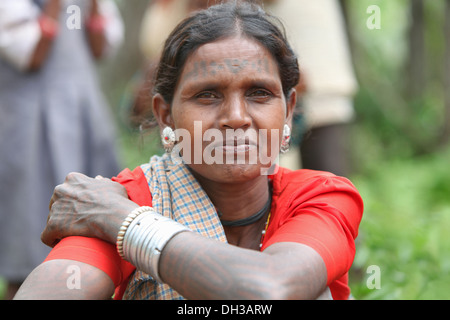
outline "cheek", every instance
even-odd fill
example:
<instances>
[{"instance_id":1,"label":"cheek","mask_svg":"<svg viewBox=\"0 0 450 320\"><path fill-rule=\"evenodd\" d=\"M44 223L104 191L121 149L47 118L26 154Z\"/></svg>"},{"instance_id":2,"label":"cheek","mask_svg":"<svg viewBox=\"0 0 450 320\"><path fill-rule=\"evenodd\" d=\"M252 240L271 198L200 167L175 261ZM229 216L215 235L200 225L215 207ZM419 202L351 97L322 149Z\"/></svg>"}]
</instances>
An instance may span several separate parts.
<instances>
[{"instance_id":1,"label":"cheek","mask_svg":"<svg viewBox=\"0 0 450 320\"><path fill-rule=\"evenodd\" d=\"M210 127L209 122L205 121L203 116L194 112L188 112L184 113L177 113L174 119L178 143L177 143L180 153L183 157L184 161L189 164L197 164L202 162L203 151L210 141L205 141L205 133Z\"/></svg>"},{"instance_id":2,"label":"cheek","mask_svg":"<svg viewBox=\"0 0 450 320\"><path fill-rule=\"evenodd\" d=\"M286 122L284 110L285 109L277 108L277 112L274 112L269 114L265 114L263 119L261 119L259 128L260 146L268 156L273 157L278 155L280 150L281 142L283 138L283 129Z\"/></svg>"},{"instance_id":3,"label":"cheek","mask_svg":"<svg viewBox=\"0 0 450 320\"><path fill-rule=\"evenodd\" d=\"M283 127L286 122L285 113L284 107L275 107L269 112L262 112L254 118L259 120L257 120L257 125L258 129L262 129L271 130L275 131L280 132L280 136L282 135Z\"/></svg>"},{"instance_id":4,"label":"cheek","mask_svg":"<svg viewBox=\"0 0 450 320\"><path fill-rule=\"evenodd\" d=\"M277 156L279 154L280 150L281 143L283 138L283 134L282 129L276 128L277 129L274 128L267 130L267 138L265 134L261 135L260 136L260 146L266 155L272 158Z\"/></svg>"}]
</instances>

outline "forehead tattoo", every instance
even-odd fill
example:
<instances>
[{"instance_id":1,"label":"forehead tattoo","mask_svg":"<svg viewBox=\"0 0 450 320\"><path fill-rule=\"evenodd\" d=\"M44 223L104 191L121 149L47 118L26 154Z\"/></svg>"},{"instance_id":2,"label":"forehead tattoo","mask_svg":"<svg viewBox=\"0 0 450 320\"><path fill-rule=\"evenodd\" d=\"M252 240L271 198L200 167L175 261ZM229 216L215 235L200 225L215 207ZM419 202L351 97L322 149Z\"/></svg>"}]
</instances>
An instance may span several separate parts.
<instances>
[{"instance_id":1,"label":"forehead tattoo","mask_svg":"<svg viewBox=\"0 0 450 320\"><path fill-rule=\"evenodd\" d=\"M208 61L204 60L194 62L190 70L186 72L182 80L186 80L191 78L198 79L207 76L214 76L221 72L226 71L232 72L234 74L238 74L244 71L247 72L256 72L260 73L262 72L271 73L271 62L268 58L264 58L252 60L235 58L231 59L227 58L220 62L213 60Z\"/></svg>"}]
</instances>

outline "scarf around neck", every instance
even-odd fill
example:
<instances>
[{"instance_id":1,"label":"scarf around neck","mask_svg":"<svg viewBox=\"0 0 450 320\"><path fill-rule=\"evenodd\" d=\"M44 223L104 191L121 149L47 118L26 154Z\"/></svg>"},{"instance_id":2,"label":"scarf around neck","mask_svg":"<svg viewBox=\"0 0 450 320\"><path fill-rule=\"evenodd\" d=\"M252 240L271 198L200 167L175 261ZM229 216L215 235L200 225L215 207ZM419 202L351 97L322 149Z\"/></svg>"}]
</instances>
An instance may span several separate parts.
<instances>
[{"instance_id":1,"label":"scarf around neck","mask_svg":"<svg viewBox=\"0 0 450 320\"><path fill-rule=\"evenodd\" d=\"M174 220L188 227L193 231L203 236L217 240L225 243L227 242L224 230L215 208L206 193L184 163L175 163L167 153L162 156L153 156L148 163L140 166L147 179L152 199L152 205L155 210L161 214ZM156 282L151 276L141 271L136 271L129 284L124 294L124 299L143 300L179 300L184 298L168 285Z\"/></svg>"}]
</instances>

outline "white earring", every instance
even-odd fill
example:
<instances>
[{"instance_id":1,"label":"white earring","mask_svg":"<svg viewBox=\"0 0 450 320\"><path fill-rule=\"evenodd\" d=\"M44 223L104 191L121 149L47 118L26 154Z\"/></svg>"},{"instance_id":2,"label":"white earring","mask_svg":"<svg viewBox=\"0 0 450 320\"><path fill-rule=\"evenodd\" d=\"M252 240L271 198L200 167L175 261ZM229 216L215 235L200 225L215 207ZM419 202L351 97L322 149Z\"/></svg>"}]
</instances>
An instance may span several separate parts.
<instances>
[{"instance_id":1,"label":"white earring","mask_svg":"<svg viewBox=\"0 0 450 320\"><path fill-rule=\"evenodd\" d=\"M283 137L280 150L282 154L284 154L288 152L290 147L291 133L291 128L286 124L285 123L283 130Z\"/></svg>"},{"instance_id":2,"label":"white earring","mask_svg":"<svg viewBox=\"0 0 450 320\"><path fill-rule=\"evenodd\" d=\"M175 144L176 138L175 133L172 128L168 127L165 127L162 133L161 138L163 146L166 152L167 153L171 153L173 148Z\"/></svg>"}]
</instances>

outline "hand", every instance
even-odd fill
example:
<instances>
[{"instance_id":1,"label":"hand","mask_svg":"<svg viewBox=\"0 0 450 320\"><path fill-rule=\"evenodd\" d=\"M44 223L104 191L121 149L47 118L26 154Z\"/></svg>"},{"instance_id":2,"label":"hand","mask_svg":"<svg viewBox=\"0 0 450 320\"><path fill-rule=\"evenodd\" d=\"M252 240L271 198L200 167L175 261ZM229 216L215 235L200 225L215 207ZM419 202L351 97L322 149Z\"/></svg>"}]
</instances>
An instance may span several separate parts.
<instances>
[{"instance_id":1,"label":"hand","mask_svg":"<svg viewBox=\"0 0 450 320\"><path fill-rule=\"evenodd\" d=\"M49 16L53 18L57 21L60 19L58 19L61 11L61 1L59 0L50 0L49 2L48 0L43 10L44 13Z\"/></svg>"},{"instance_id":2,"label":"hand","mask_svg":"<svg viewBox=\"0 0 450 320\"><path fill-rule=\"evenodd\" d=\"M115 244L117 235L122 222L130 212L138 206L137 204L128 199L126 189L121 185L108 179L99 177L94 179L78 173L71 173L66 178L64 183L56 187L50 202L50 211L47 222L47 225L41 236L41 240L47 245L53 247L60 240L65 237L72 236L81 236L98 238L109 242Z\"/></svg>"},{"instance_id":3,"label":"hand","mask_svg":"<svg viewBox=\"0 0 450 320\"><path fill-rule=\"evenodd\" d=\"M90 48L93 55L95 59L99 59L103 57L104 50L107 44L106 39L105 32L104 28L105 28L104 18L100 12L100 8L97 0L91 0L91 8L87 22L86 28L87 32L87 37Z\"/></svg>"},{"instance_id":4,"label":"hand","mask_svg":"<svg viewBox=\"0 0 450 320\"><path fill-rule=\"evenodd\" d=\"M46 16L47 20L51 21L50 28L52 29L47 29L47 34L46 32L42 32L39 40L28 62L28 71L33 72L40 70L44 63L47 59L53 42L55 32L57 33L58 26L61 7L60 0L49 0L46 4L42 12L42 16Z\"/></svg>"}]
</instances>

